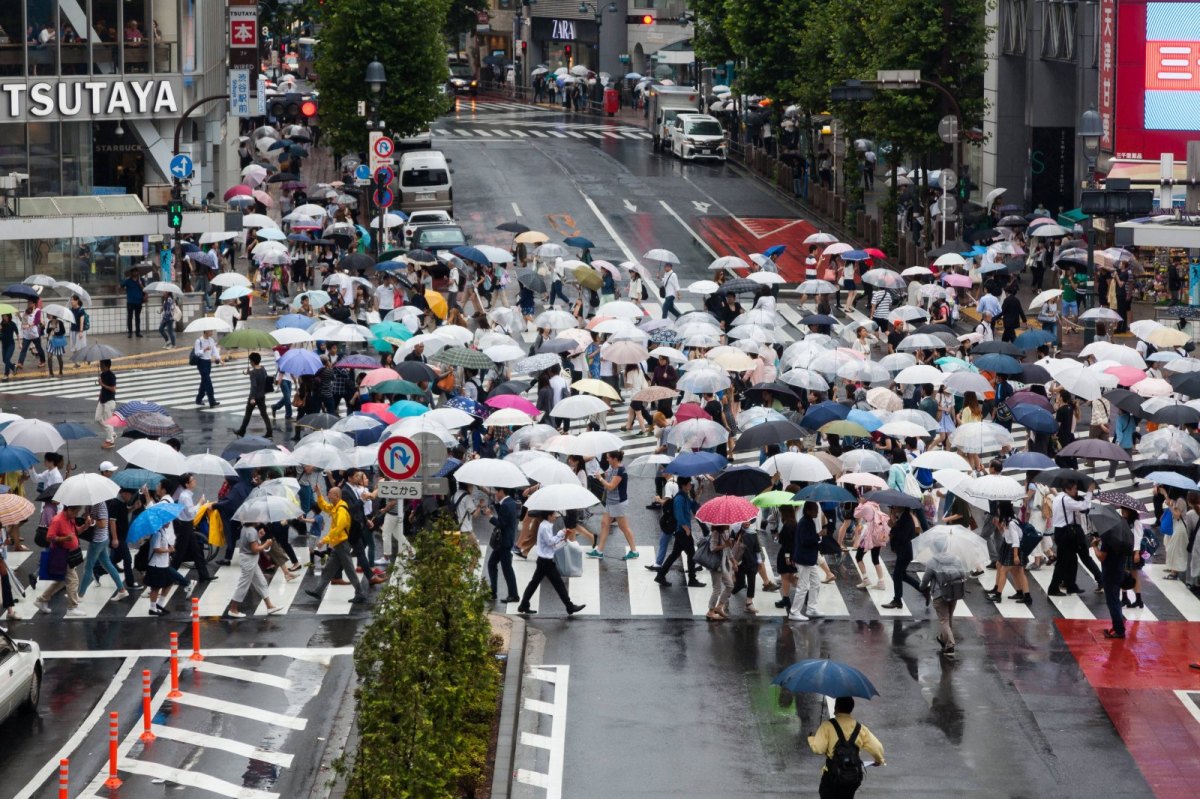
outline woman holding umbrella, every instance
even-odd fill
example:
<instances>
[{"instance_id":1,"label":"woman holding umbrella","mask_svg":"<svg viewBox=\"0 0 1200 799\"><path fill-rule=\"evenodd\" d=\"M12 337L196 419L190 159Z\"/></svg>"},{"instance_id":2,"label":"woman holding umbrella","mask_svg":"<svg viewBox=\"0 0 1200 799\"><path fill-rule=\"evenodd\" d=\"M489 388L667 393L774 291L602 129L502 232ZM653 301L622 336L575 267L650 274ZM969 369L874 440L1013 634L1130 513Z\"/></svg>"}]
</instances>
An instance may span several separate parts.
<instances>
[{"instance_id":1,"label":"woman holding umbrella","mask_svg":"<svg viewBox=\"0 0 1200 799\"><path fill-rule=\"evenodd\" d=\"M1024 556L1021 550L1022 529L1016 518L1011 502L1002 501L997 503L997 509L992 520L1001 538L996 560L996 581L994 589L984 594L988 599L997 604L1002 601L1005 582L1008 571L1012 571L1012 582L1017 592L1009 597L1020 603L1028 605L1032 604L1028 588L1028 580L1024 570Z\"/></svg>"}]
</instances>

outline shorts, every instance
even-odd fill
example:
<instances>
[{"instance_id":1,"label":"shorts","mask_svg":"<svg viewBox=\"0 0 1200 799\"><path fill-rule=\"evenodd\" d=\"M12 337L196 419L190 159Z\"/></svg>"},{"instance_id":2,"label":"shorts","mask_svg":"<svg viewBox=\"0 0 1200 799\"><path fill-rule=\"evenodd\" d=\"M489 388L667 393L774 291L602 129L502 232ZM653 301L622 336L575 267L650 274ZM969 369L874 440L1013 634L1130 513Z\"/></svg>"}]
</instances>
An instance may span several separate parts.
<instances>
[{"instance_id":1,"label":"shorts","mask_svg":"<svg viewBox=\"0 0 1200 799\"><path fill-rule=\"evenodd\" d=\"M1069 302L1065 301L1062 304L1062 317L1073 317L1078 316L1079 310L1078 301L1073 301Z\"/></svg>"},{"instance_id":2,"label":"shorts","mask_svg":"<svg viewBox=\"0 0 1200 799\"><path fill-rule=\"evenodd\" d=\"M627 516L628 512L628 501L607 502L604 507L604 512L614 519Z\"/></svg>"},{"instance_id":3,"label":"shorts","mask_svg":"<svg viewBox=\"0 0 1200 799\"><path fill-rule=\"evenodd\" d=\"M843 290L848 291L854 291L856 286L854 279L842 279L842 286Z\"/></svg>"}]
</instances>

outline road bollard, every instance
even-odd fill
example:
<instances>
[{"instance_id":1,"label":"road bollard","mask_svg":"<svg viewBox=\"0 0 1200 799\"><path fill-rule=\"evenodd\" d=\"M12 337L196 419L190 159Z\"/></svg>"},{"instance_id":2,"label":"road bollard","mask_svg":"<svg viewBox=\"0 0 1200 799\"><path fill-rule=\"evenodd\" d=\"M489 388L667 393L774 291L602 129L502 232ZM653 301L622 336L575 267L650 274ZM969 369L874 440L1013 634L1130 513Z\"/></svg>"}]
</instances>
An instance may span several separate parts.
<instances>
[{"instance_id":1,"label":"road bollard","mask_svg":"<svg viewBox=\"0 0 1200 799\"><path fill-rule=\"evenodd\" d=\"M178 653L178 632L170 632L170 673L171 687L169 693L167 694L168 698L179 698L182 694L179 688Z\"/></svg>"},{"instance_id":2,"label":"road bollard","mask_svg":"<svg viewBox=\"0 0 1200 799\"><path fill-rule=\"evenodd\" d=\"M189 659L193 661L200 661L205 660L200 649L200 625L199 598L192 598L192 621L193 651Z\"/></svg>"},{"instance_id":3,"label":"road bollard","mask_svg":"<svg viewBox=\"0 0 1200 799\"><path fill-rule=\"evenodd\" d=\"M117 764L118 754L118 741L119 729L118 712L109 712L110 721L109 738L109 775L104 784L104 788L117 789L122 785L122 781L119 777Z\"/></svg>"},{"instance_id":4,"label":"road bollard","mask_svg":"<svg viewBox=\"0 0 1200 799\"><path fill-rule=\"evenodd\" d=\"M59 782L58 799L69 799L69 759L60 759L59 776Z\"/></svg>"},{"instance_id":5,"label":"road bollard","mask_svg":"<svg viewBox=\"0 0 1200 799\"><path fill-rule=\"evenodd\" d=\"M151 698L151 672L143 669L142 676L143 732L140 737L141 742L150 742L156 739L152 729Z\"/></svg>"}]
</instances>

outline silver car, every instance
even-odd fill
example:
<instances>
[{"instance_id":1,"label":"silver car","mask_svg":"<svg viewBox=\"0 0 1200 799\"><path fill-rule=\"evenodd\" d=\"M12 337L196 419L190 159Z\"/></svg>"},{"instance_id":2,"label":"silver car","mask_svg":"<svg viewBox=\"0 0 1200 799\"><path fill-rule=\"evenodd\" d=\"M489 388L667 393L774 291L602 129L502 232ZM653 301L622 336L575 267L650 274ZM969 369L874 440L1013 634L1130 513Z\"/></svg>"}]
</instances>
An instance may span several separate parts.
<instances>
[{"instance_id":1,"label":"silver car","mask_svg":"<svg viewBox=\"0 0 1200 799\"><path fill-rule=\"evenodd\" d=\"M32 711L36 709L40 696L43 672L43 666L39 644L32 641L12 639L5 630L0 630L0 722L21 709Z\"/></svg>"}]
</instances>

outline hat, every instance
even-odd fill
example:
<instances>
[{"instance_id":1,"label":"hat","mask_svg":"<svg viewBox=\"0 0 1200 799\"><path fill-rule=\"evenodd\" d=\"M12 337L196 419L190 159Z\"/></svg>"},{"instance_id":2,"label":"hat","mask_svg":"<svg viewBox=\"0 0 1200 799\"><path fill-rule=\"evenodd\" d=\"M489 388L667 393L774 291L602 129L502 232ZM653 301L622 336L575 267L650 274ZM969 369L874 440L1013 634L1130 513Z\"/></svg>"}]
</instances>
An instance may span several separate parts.
<instances>
[{"instance_id":1,"label":"hat","mask_svg":"<svg viewBox=\"0 0 1200 799\"><path fill-rule=\"evenodd\" d=\"M118 467L110 461L105 461L100 464L99 469L100 472L114 472L118 470Z\"/></svg>"}]
</instances>

